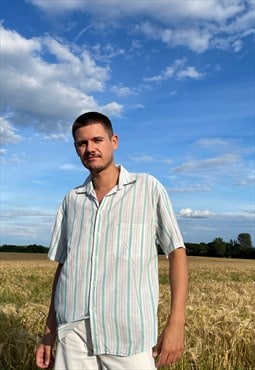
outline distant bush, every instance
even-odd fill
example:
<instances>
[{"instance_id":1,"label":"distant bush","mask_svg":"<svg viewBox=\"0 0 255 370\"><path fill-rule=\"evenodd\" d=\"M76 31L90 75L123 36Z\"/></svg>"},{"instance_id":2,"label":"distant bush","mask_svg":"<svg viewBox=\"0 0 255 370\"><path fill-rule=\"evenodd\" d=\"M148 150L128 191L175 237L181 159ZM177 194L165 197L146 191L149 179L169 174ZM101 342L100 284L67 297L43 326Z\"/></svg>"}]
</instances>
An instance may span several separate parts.
<instances>
[{"instance_id":1,"label":"distant bush","mask_svg":"<svg viewBox=\"0 0 255 370\"><path fill-rule=\"evenodd\" d=\"M11 245L5 245L7 244L0 246L0 252L9 252L18 253L48 253L48 248L40 245L33 244L25 246Z\"/></svg>"}]
</instances>

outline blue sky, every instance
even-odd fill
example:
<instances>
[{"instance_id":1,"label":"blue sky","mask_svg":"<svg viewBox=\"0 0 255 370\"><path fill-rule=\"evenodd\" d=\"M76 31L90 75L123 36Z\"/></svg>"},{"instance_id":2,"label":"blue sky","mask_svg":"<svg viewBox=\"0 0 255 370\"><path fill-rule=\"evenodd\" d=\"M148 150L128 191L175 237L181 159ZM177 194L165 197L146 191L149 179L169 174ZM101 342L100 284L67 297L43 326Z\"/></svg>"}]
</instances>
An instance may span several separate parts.
<instances>
[{"instance_id":1,"label":"blue sky","mask_svg":"<svg viewBox=\"0 0 255 370\"><path fill-rule=\"evenodd\" d=\"M57 209L66 192L84 181L88 173L82 166L74 150L70 130L72 123L79 114L92 110L101 111L110 117L121 144L116 154L116 163L122 163L129 171L150 173L159 179L166 187L172 200L177 218L186 242L209 242L220 236L226 241L237 238L240 233L249 233L255 243L254 218L255 199L254 188L255 96L254 47L255 31L254 0L163 1L93 1L1 0L0 62L1 102L0 122L1 126L1 244L7 243L48 245Z\"/></svg>"}]
</instances>

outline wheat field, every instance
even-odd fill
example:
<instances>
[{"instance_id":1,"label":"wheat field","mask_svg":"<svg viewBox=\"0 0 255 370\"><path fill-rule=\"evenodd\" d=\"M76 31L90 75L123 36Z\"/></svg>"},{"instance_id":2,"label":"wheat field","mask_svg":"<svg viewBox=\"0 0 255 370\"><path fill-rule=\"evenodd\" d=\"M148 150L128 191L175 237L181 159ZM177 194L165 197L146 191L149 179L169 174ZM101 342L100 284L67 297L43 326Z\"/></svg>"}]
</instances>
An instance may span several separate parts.
<instances>
[{"instance_id":1,"label":"wheat field","mask_svg":"<svg viewBox=\"0 0 255 370\"><path fill-rule=\"evenodd\" d=\"M187 315L185 337L186 345L184 355L178 363L168 368L175 370L187 369L202 370L255 370L255 262L248 260L219 259L196 257L189 257L189 292L186 311ZM0 253L0 370L32 370L36 369L34 361L35 350L40 338L44 325L49 304L51 285L56 265L46 260L46 255L28 254ZM159 305L159 328L162 329L168 314L170 297L168 283L168 261L163 257L159 257L160 300Z\"/></svg>"}]
</instances>

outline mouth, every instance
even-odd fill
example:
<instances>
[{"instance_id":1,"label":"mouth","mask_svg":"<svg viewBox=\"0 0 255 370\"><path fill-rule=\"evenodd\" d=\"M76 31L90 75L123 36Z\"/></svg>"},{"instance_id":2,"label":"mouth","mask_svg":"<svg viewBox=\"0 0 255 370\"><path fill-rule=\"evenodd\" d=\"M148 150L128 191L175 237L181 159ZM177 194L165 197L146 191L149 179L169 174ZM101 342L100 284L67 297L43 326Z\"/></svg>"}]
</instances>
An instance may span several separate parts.
<instances>
[{"instance_id":1,"label":"mouth","mask_svg":"<svg viewBox=\"0 0 255 370\"><path fill-rule=\"evenodd\" d=\"M87 161L92 161L97 159L101 157L98 155L94 155L92 156L86 156L85 159Z\"/></svg>"}]
</instances>

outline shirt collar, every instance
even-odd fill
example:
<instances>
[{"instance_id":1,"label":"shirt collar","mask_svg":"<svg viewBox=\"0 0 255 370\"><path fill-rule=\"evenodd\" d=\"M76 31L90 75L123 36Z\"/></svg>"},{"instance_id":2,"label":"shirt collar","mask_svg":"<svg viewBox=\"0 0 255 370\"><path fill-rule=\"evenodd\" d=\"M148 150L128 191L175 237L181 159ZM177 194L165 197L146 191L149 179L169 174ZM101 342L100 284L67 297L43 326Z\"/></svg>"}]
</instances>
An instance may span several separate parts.
<instances>
[{"instance_id":1,"label":"shirt collar","mask_svg":"<svg viewBox=\"0 0 255 370\"><path fill-rule=\"evenodd\" d=\"M125 186L133 183L136 182L136 175L129 172L121 165L116 165L120 168L119 181L118 179L117 190L119 190ZM85 193L90 194L94 194L94 190L92 181L92 177L90 174L86 179L83 185L79 186L75 190L77 194Z\"/></svg>"}]
</instances>

